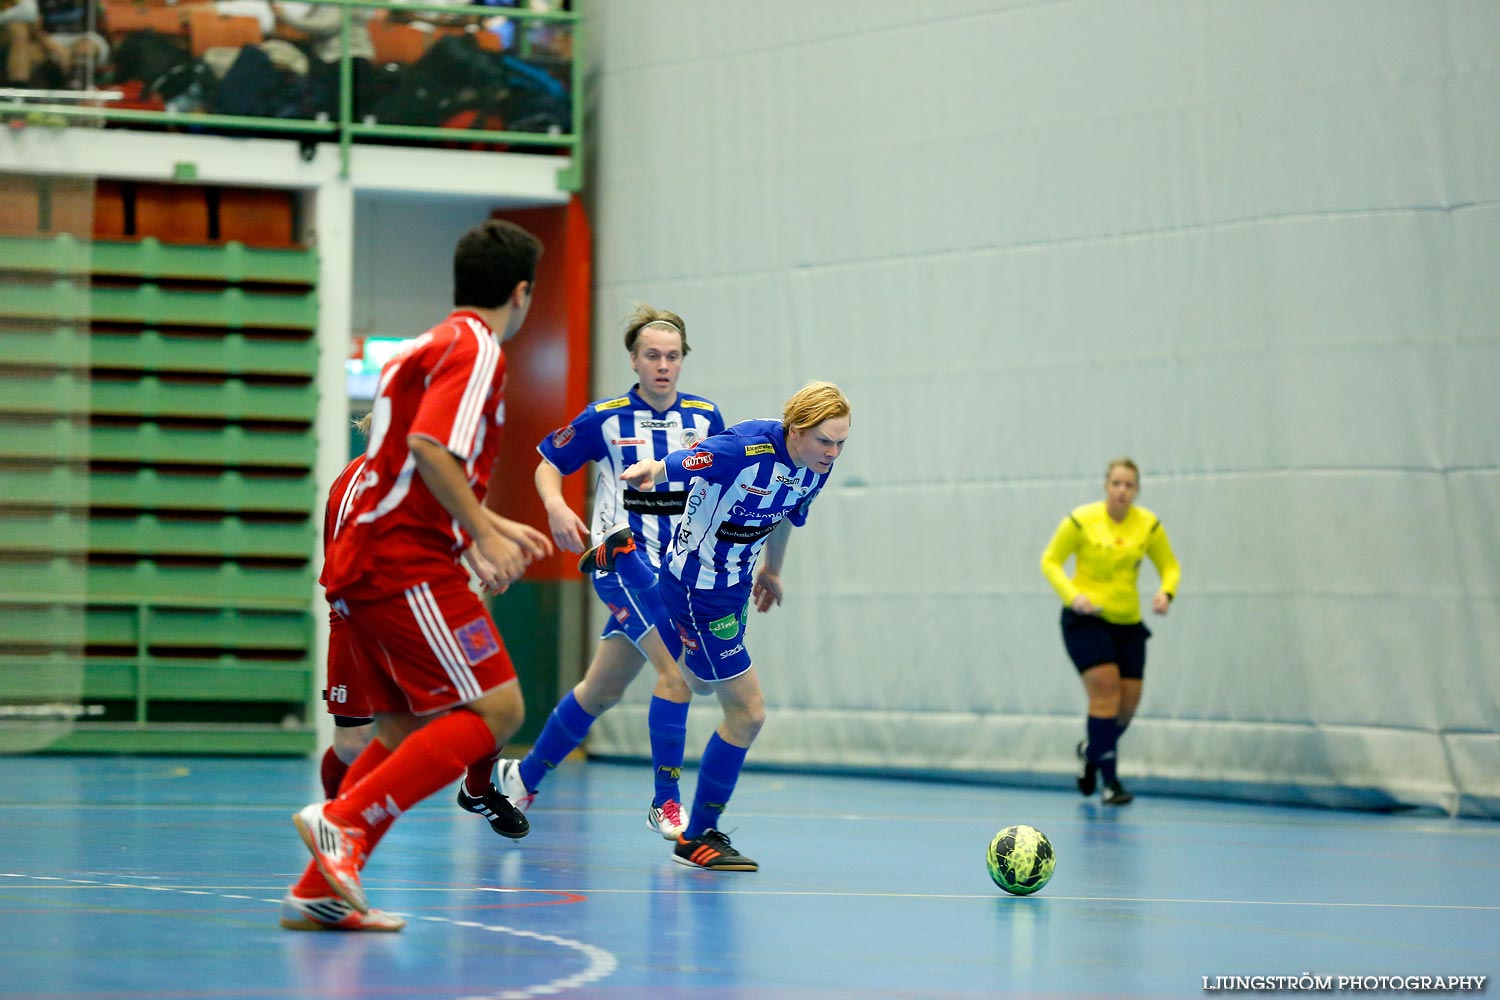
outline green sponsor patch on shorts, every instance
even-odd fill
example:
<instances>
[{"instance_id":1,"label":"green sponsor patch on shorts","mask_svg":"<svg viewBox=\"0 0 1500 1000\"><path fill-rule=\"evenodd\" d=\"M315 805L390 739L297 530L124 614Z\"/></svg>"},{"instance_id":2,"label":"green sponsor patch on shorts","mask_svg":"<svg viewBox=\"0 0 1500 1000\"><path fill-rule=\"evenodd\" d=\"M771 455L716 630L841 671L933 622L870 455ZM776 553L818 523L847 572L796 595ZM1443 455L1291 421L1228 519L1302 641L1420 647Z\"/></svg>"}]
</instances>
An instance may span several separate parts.
<instances>
[{"instance_id":1,"label":"green sponsor patch on shorts","mask_svg":"<svg viewBox=\"0 0 1500 1000\"><path fill-rule=\"evenodd\" d=\"M726 641L735 637L740 632L740 615L732 614L709 623L708 628L711 633L718 638Z\"/></svg>"}]
</instances>

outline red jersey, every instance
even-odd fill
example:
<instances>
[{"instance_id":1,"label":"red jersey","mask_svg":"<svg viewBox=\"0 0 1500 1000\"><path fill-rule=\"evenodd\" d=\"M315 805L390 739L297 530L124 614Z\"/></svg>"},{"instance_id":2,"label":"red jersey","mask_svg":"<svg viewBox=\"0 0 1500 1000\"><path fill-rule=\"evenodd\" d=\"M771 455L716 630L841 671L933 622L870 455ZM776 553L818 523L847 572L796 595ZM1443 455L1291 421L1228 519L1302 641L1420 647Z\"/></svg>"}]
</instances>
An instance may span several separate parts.
<instances>
[{"instance_id":1,"label":"red jersey","mask_svg":"<svg viewBox=\"0 0 1500 1000\"><path fill-rule=\"evenodd\" d=\"M336 479L331 487L326 504L323 531L323 547L325 558L335 536L347 517L349 509L357 493L357 479L365 464L365 456L358 456L349 463Z\"/></svg>"},{"instance_id":2,"label":"red jersey","mask_svg":"<svg viewBox=\"0 0 1500 1000\"><path fill-rule=\"evenodd\" d=\"M384 366L372 409L374 415L362 473L335 536L329 542L321 581L329 599L373 600L400 594L418 584L454 575L468 580L456 560L472 540L430 492L418 472L406 438L414 434L440 444L463 464L470 487L482 501L498 447L504 418L504 358L498 339L481 318L472 312L455 311L448 319L414 340Z\"/></svg>"}]
</instances>

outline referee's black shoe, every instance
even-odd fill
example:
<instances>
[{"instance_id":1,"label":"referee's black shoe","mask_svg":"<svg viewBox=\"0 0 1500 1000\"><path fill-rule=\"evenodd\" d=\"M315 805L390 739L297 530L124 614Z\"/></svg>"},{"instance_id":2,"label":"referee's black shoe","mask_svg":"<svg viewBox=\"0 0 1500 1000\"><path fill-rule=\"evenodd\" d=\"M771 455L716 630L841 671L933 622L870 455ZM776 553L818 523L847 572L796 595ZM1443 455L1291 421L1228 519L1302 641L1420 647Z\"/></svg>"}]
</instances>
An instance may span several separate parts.
<instances>
[{"instance_id":1,"label":"referee's black shoe","mask_svg":"<svg viewBox=\"0 0 1500 1000\"><path fill-rule=\"evenodd\" d=\"M457 798L458 805L465 810L485 817L496 834L511 839L522 839L529 833L529 822L522 811L493 785L482 796L472 796L466 790L464 782L460 780Z\"/></svg>"},{"instance_id":2,"label":"referee's black shoe","mask_svg":"<svg viewBox=\"0 0 1500 1000\"><path fill-rule=\"evenodd\" d=\"M1087 758L1087 740L1080 740L1076 747L1076 752L1079 763L1076 779L1078 791L1084 796L1091 796L1096 788L1097 768L1096 764Z\"/></svg>"},{"instance_id":3,"label":"referee's black shoe","mask_svg":"<svg viewBox=\"0 0 1500 1000\"><path fill-rule=\"evenodd\" d=\"M579 572L614 572L616 558L623 554L635 551L636 545L634 537L628 522L623 522L611 528L600 542L583 553L578 562Z\"/></svg>"},{"instance_id":4,"label":"referee's black shoe","mask_svg":"<svg viewBox=\"0 0 1500 1000\"><path fill-rule=\"evenodd\" d=\"M742 854L731 845L729 838L718 830L709 828L696 838L688 841L682 834L678 836L674 851L673 860L678 864L714 871L758 871L758 864Z\"/></svg>"},{"instance_id":5,"label":"referee's black shoe","mask_svg":"<svg viewBox=\"0 0 1500 1000\"><path fill-rule=\"evenodd\" d=\"M1133 801L1133 795L1118 781L1106 782L1101 798L1102 804L1109 806L1121 806L1126 805Z\"/></svg>"}]
</instances>

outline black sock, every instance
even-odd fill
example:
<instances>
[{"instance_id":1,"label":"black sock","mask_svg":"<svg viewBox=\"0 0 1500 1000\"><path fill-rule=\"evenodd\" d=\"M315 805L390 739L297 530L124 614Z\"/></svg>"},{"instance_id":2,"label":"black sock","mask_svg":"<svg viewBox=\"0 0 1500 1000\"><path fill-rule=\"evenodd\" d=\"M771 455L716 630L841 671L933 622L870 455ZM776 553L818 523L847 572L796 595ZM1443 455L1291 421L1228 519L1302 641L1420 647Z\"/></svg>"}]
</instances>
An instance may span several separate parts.
<instances>
[{"instance_id":1,"label":"black sock","mask_svg":"<svg viewBox=\"0 0 1500 1000\"><path fill-rule=\"evenodd\" d=\"M1116 782L1116 743L1118 735L1117 717L1099 717L1089 716L1087 720L1088 743L1087 748L1087 758L1098 766L1101 779L1107 784Z\"/></svg>"}]
</instances>

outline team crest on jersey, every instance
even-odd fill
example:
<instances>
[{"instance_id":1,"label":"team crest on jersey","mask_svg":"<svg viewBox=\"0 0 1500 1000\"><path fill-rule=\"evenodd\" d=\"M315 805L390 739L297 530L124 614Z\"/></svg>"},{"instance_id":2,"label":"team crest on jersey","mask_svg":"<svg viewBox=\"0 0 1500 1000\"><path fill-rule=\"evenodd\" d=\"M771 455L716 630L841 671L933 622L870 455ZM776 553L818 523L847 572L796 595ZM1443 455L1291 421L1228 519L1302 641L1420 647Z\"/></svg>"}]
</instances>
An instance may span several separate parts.
<instances>
[{"instance_id":1,"label":"team crest on jersey","mask_svg":"<svg viewBox=\"0 0 1500 1000\"><path fill-rule=\"evenodd\" d=\"M713 458L711 454L705 451L698 451L682 460L681 465L685 471L696 471L708 468L713 465Z\"/></svg>"},{"instance_id":2,"label":"team crest on jersey","mask_svg":"<svg viewBox=\"0 0 1500 1000\"><path fill-rule=\"evenodd\" d=\"M622 408L630 404L630 400L627 396L614 399L595 404L595 411L609 410Z\"/></svg>"},{"instance_id":3,"label":"team crest on jersey","mask_svg":"<svg viewBox=\"0 0 1500 1000\"><path fill-rule=\"evenodd\" d=\"M458 641L467 661L472 667L500 651L499 641L487 618L480 617L454 631L454 636Z\"/></svg>"},{"instance_id":4,"label":"team crest on jersey","mask_svg":"<svg viewBox=\"0 0 1500 1000\"><path fill-rule=\"evenodd\" d=\"M683 431L682 438L682 448L692 448L702 439L696 430L689 429Z\"/></svg>"},{"instance_id":5,"label":"team crest on jersey","mask_svg":"<svg viewBox=\"0 0 1500 1000\"><path fill-rule=\"evenodd\" d=\"M551 442L554 447L561 448L568 444L573 438L576 432L574 426L570 424L562 428L555 431L551 437Z\"/></svg>"}]
</instances>

